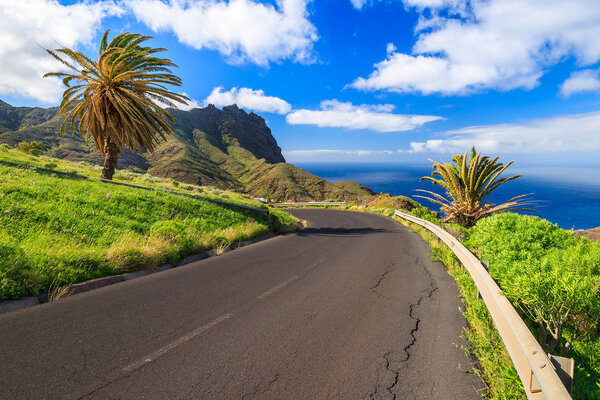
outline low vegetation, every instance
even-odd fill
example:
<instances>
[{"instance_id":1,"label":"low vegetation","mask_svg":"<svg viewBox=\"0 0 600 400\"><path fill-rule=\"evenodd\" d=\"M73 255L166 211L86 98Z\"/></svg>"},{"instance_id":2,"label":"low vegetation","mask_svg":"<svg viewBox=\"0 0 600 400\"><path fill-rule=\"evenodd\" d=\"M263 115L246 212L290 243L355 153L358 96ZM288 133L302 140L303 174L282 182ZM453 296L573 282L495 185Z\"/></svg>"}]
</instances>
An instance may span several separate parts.
<instances>
[{"instance_id":1,"label":"low vegetation","mask_svg":"<svg viewBox=\"0 0 600 400\"><path fill-rule=\"evenodd\" d=\"M29 168L16 168L1 161L19 162L30 157L30 162L41 164L51 161L64 168L66 161L30 156L9 148L0 152L0 269L0 301L14 299L47 291L51 286L56 287L103 276L174 262L188 255L212 248L222 248L232 243L264 235L270 231L266 214L157 191L149 191L47 172L38 172ZM282 230L293 229L296 219L283 211L274 211L272 215L276 229ZM159 181L152 184L159 186L166 183ZM222 196L227 196L227 192L218 192ZM144 179L137 174L135 179ZM78 164L72 163L71 169Z\"/></svg>"},{"instance_id":2,"label":"low vegetation","mask_svg":"<svg viewBox=\"0 0 600 400\"><path fill-rule=\"evenodd\" d=\"M584 399L600 399L600 336L598 331L600 319L600 243L581 237L576 239L572 232L563 230L548 221L536 217L513 214L501 214L482 220L471 230L467 244L483 259L489 261L490 273L536 334L541 345L550 353L574 358L577 364L573 398Z\"/></svg>"},{"instance_id":3,"label":"low vegetation","mask_svg":"<svg viewBox=\"0 0 600 400\"><path fill-rule=\"evenodd\" d=\"M24 141L25 142L20 142L17 147L20 151L24 152L24 153L36 156L40 155L44 150L45 152L45 147L43 143L35 141L28 142Z\"/></svg>"}]
</instances>

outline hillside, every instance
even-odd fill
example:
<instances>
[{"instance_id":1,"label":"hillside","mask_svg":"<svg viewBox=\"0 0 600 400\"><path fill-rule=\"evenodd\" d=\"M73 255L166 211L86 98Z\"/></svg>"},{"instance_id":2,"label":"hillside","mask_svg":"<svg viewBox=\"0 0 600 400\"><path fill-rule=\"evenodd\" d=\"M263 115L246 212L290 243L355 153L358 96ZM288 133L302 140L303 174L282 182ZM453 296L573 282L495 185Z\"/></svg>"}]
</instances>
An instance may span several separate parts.
<instances>
[{"instance_id":1,"label":"hillside","mask_svg":"<svg viewBox=\"0 0 600 400\"><path fill-rule=\"evenodd\" d=\"M192 184L212 186L239 191L258 197L266 197L276 201L293 200L354 200L365 199L374 194L371 190L355 182L332 183L311 174L293 165L286 163L280 148L263 118L253 113L247 113L233 104L220 110L212 105L205 108L199 108L189 111L169 110L178 120L175 126L176 133L158 147L154 153L137 154L125 149L119 158L119 169L129 169ZM102 159L91 143L87 143L77 135L67 134L65 138L60 138L57 108L14 107L0 100L0 142L14 146L23 141L38 141L44 143L47 155L74 161L86 161L101 165Z\"/></svg>"},{"instance_id":2,"label":"hillside","mask_svg":"<svg viewBox=\"0 0 600 400\"><path fill-rule=\"evenodd\" d=\"M150 269L168 263L175 263L186 256L261 236L271 231L270 223L265 213L176 194L162 190L151 191L120 185L110 185L97 180L82 179L74 175L61 175L13 165L48 165L52 162L63 171L81 172L91 176L98 176L98 170L90 165L54 159L44 156L34 157L4 146L0 150L0 207L3 211L0 216L0 302L40 293L59 286L140 269ZM227 202L263 207L260 203L236 193L187 185L176 184L172 181L121 171L116 175L120 181L127 180L132 183L223 200ZM270 215L274 230L281 231L295 229L297 220L283 211L273 210Z\"/></svg>"}]
</instances>

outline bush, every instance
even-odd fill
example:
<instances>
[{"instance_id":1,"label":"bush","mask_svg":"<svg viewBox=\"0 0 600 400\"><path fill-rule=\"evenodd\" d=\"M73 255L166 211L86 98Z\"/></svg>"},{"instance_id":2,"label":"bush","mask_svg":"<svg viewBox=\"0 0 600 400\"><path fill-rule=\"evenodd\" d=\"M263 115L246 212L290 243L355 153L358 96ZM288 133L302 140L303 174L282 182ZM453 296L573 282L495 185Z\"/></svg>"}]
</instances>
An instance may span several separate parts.
<instances>
[{"instance_id":1,"label":"bush","mask_svg":"<svg viewBox=\"0 0 600 400\"><path fill-rule=\"evenodd\" d=\"M592 243L586 239L573 237L572 233L559 228L548 221L536 217L513 214L501 214L479 221L474 228L469 243L479 250L484 258L490 261L490 273L514 305L520 309L524 315L537 325L541 344L550 353L561 350L562 355L570 350L574 341L588 337L595 332L600 316L600 300L597 296L600 292L600 243Z\"/></svg>"},{"instance_id":2,"label":"bush","mask_svg":"<svg viewBox=\"0 0 600 400\"><path fill-rule=\"evenodd\" d=\"M18 145L18 149L23 152L30 155L39 156L42 152L46 150L46 148L44 144L40 142L35 141L27 142L23 141L25 142L20 142Z\"/></svg>"},{"instance_id":3,"label":"bush","mask_svg":"<svg viewBox=\"0 0 600 400\"><path fill-rule=\"evenodd\" d=\"M11 149L11 146L10 145L6 143L2 143L1 145L0 143L0 151L7 151Z\"/></svg>"},{"instance_id":4,"label":"bush","mask_svg":"<svg viewBox=\"0 0 600 400\"><path fill-rule=\"evenodd\" d=\"M416 206L408 213L420 218L421 218L433 223L438 224L441 222L439 218L435 217L429 209L415 202Z\"/></svg>"},{"instance_id":5,"label":"bush","mask_svg":"<svg viewBox=\"0 0 600 400\"><path fill-rule=\"evenodd\" d=\"M44 168L52 170L56 169L58 166L58 164L53 162L51 162L43 165Z\"/></svg>"}]
</instances>

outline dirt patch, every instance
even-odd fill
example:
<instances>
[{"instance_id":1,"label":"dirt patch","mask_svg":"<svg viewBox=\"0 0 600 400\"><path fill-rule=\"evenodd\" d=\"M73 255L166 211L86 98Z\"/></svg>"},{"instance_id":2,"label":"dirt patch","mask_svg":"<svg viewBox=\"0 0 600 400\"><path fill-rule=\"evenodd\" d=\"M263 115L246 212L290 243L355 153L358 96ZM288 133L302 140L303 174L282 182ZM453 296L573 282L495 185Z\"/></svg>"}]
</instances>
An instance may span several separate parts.
<instances>
[{"instance_id":1,"label":"dirt patch","mask_svg":"<svg viewBox=\"0 0 600 400\"><path fill-rule=\"evenodd\" d=\"M575 231L574 235L577 237L580 236L584 236L594 241L599 241L600 243L600 227L595 228L586 230Z\"/></svg>"},{"instance_id":2,"label":"dirt patch","mask_svg":"<svg viewBox=\"0 0 600 400\"><path fill-rule=\"evenodd\" d=\"M365 201L364 205L369 208L372 207L388 207L402 209L409 211L413 210L415 207L414 201L405 196L392 196L388 194L382 194L377 195L371 199Z\"/></svg>"}]
</instances>

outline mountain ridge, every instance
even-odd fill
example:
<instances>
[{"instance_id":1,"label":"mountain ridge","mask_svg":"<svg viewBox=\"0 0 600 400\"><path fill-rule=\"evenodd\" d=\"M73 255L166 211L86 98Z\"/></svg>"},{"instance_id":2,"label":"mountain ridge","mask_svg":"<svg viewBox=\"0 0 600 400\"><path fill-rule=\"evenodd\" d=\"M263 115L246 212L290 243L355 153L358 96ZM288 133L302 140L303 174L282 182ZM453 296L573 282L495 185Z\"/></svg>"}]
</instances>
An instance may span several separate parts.
<instances>
[{"instance_id":1,"label":"mountain ridge","mask_svg":"<svg viewBox=\"0 0 600 400\"><path fill-rule=\"evenodd\" d=\"M252 112L248 113L234 104L220 109L211 104L203 108L196 108L188 111L168 109L177 120L174 126L174 134L161 143L153 153L138 154L124 148L120 155L118 168L143 172L184 182L240 191L258 197L263 197L278 201L292 200L296 201L333 199L350 201L367 199L375 193L356 182L342 182L338 184L327 181L286 162L270 129L262 117ZM77 134L67 133L63 139L59 133L60 121L58 117L58 108L14 107L0 100L0 143L7 143L14 146L23 141L40 141L46 146L48 155L75 161L85 161L101 165L103 158L90 141L85 141Z\"/></svg>"}]
</instances>

